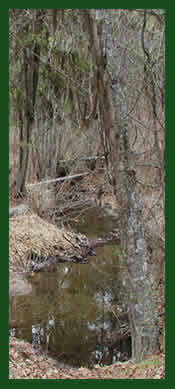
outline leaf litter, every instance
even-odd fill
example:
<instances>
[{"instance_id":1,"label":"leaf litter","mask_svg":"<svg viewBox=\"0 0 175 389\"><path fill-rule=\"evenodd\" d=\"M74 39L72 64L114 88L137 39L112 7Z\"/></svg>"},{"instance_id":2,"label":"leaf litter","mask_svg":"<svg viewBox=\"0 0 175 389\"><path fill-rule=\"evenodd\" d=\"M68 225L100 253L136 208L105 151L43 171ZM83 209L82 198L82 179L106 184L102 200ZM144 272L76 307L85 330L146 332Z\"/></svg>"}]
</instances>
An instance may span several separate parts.
<instances>
[{"instance_id":1,"label":"leaf litter","mask_svg":"<svg viewBox=\"0 0 175 389\"><path fill-rule=\"evenodd\" d=\"M116 363L112 365L103 366L95 365L91 370L85 367L75 368L67 368L61 367L59 362L51 357L45 352L38 351L29 343L23 340L20 340L14 337L10 336L9 341L9 378L12 379L87 379L159 379L165 379L165 356L164 352L159 353L149 356L147 360L136 365L132 360Z\"/></svg>"}]
</instances>

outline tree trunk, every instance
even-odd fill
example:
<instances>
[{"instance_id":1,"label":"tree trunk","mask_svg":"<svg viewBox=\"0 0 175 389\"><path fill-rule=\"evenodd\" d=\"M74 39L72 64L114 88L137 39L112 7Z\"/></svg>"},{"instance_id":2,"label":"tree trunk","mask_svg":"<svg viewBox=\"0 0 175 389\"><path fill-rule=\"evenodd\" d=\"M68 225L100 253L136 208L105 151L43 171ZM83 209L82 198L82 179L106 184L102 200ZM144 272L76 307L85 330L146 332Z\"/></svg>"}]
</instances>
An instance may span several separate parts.
<instances>
[{"instance_id":1,"label":"tree trunk","mask_svg":"<svg viewBox=\"0 0 175 389\"><path fill-rule=\"evenodd\" d=\"M96 85L97 94L101 125L101 132L102 146L104 150L105 160L108 173L109 182L114 185L117 174L118 168L117 164L118 162L118 146L119 148L118 129L116 123L115 111L113 101L112 91L111 84L111 80L107 72L105 71L107 58L104 52L105 48L104 46L104 42L102 42L102 29L98 28L93 16L93 10L88 10L85 15L90 39L90 44L92 56L94 67L94 81Z\"/></svg>"},{"instance_id":2,"label":"tree trunk","mask_svg":"<svg viewBox=\"0 0 175 389\"><path fill-rule=\"evenodd\" d=\"M158 348L158 332L157 321L153 291L153 281L149 266L149 256L146 238L145 237L145 228L143 215L142 211L143 207L140 197L139 190L136 179L135 163L134 158L130 151L128 130L126 125L121 131L120 141L121 157L120 163L123 167L123 172L117 177L116 194L122 208L122 215L120 227L121 229L121 243L124 255L123 285L126 291L128 311L132 338L132 358L138 362L142 360L149 354L155 352Z\"/></svg>"},{"instance_id":3,"label":"tree trunk","mask_svg":"<svg viewBox=\"0 0 175 389\"><path fill-rule=\"evenodd\" d=\"M146 355L156 351L158 347L158 335L157 320L154 303L153 290L153 281L148 263L149 257L146 239L145 238L145 232L142 211L142 205L139 197L139 193L134 172L127 172L131 175L130 180L132 180L130 191L130 197L128 207L129 215L127 226L127 239L126 260L129 284L128 287L128 301L129 315L132 337L132 357L138 362L146 357Z\"/></svg>"},{"instance_id":4,"label":"tree trunk","mask_svg":"<svg viewBox=\"0 0 175 389\"><path fill-rule=\"evenodd\" d=\"M92 10L87 10L86 18L90 39L90 44L96 77L99 100L99 108L101 121L104 133L104 141L107 153L107 157L108 167L115 194L120 205L122 214L120 227L122 247L125 258L125 271L122 272L123 281L127 294L127 303L132 339L132 358L138 362L145 358L146 355L155 351L158 347L158 330L156 324L156 318L152 288L152 278L148 266L148 261L149 257L145 235L145 228L138 186L136 181L135 160L130 148L127 123L118 124L116 129L116 122L112 91L109 77L105 74L104 59L102 51L102 39L98 32L97 24L94 19Z\"/></svg>"},{"instance_id":5,"label":"tree trunk","mask_svg":"<svg viewBox=\"0 0 175 389\"><path fill-rule=\"evenodd\" d=\"M24 65L24 102L23 106L24 114L22 116L21 109L19 110L20 114L20 160L19 169L16 182L16 195L21 195L25 193L25 185L27 173L28 164L29 156L29 150L31 137L32 127L34 120L34 113L36 97L37 88L39 76L39 67L40 51L40 47L37 42L28 47L24 47L23 51ZM40 15L42 11L37 9L33 26L33 32L37 34L41 28L41 20Z\"/></svg>"}]
</instances>

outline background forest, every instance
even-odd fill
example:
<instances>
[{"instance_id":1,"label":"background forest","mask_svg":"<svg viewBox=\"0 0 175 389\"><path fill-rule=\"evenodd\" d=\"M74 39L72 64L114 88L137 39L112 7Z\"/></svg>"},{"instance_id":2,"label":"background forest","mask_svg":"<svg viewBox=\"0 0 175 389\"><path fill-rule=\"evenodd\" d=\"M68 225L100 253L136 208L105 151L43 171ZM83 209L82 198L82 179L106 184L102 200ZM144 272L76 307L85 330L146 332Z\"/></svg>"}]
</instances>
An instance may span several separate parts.
<instances>
[{"instance_id":1,"label":"background forest","mask_svg":"<svg viewBox=\"0 0 175 389\"><path fill-rule=\"evenodd\" d=\"M55 211L66 201L68 207L78 200L81 178L88 184L89 175L95 183L94 198L98 206L103 206L104 193L113 193L117 206L117 213L116 227L120 228L121 247L126 268L123 283L128 292L127 303L132 339L132 357L139 361L146 355L157 350L159 342L158 313L158 304L165 279L164 267L165 220L164 215L165 189L165 45L165 10L161 9L75 9L9 9L9 121L10 125L9 146L9 164L10 206L16 201L27 201L38 215L49 217L54 222ZM76 176L73 181L63 179ZM64 181L56 181L61 177Z\"/></svg>"}]
</instances>

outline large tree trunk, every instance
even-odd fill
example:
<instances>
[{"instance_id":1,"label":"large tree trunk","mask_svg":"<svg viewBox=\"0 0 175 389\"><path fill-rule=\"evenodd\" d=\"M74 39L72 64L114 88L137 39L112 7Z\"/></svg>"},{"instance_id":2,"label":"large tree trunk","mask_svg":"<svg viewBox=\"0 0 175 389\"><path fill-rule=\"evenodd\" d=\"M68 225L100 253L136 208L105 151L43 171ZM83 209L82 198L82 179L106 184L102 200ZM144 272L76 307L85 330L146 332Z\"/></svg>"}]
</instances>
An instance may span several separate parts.
<instances>
[{"instance_id":1,"label":"large tree trunk","mask_svg":"<svg viewBox=\"0 0 175 389\"><path fill-rule=\"evenodd\" d=\"M127 271L125 283L128 294L128 310L132 336L132 358L138 362L145 358L145 356L154 352L158 349L158 334L157 319L153 294L153 281L149 267L149 255L145 235L145 231L142 212L142 205L139 197L139 193L134 172L131 171L126 174L130 175L129 180L131 181L130 188L128 210L128 219L126 229L127 238L126 257L126 267Z\"/></svg>"},{"instance_id":2,"label":"large tree trunk","mask_svg":"<svg viewBox=\"0 0 175 389\"><path fill-rule=\"evenodd\" d=\"M117 178L117 182L115 190L122 209L122 214L120 227L121 231L121 242L124 258L123 282L126 293L129 319L130 323L132 338L132 358L138 362L145 358L145 356L154 352L158 349L158 333L157 320L153 290L153 281L149 265L149 255L146 238L143 214L143 206L140 197L139 190L136 178L135 162L134 157L130 150L128 129L127 124L121 129L120 140L120 145L121 155L120 162L121 172Z\"/></svg>"},{"instance_id":3,"label":"large tree trunk","mask_svg":"<svg viewBox=\"0 0 175 389\"><path fill-rule=\"evenodd\" d=\"M123 280L125 286L132 339L132 357L137 361L144 359L146 355L158 349L158 330L156 324L156 318L154 306L154 299L152 291L152 280L148 265L149 256L145 234L145 230L144 221L142 213L142 205L140 199L138 186L136 180L135 164L134 155L130 152L129 137L127 123L120 123L116 129L116 122L112 91L110 85L110 78L105 74L104 62L101 38L98 32L98 28L93 16L93 10L88 10L86 17L90 39L90 44L94 66L94 70L96 73L96 80L99 98L99 108L101 121L103 126L105 146L107 153L107 163L110 173L111 180L117 199L120 204L122 217L120 226L122 247L125 259L125 266L122 274Z\"/></svg>"},{"instance_id":4,"label":"large tree trunk","mask_svg":"<svg viewBox=\"0 0 175 389\"><path fill-rule=\"evenodd\" d=\"M128 283L124 282L128 292L128 308L132 337L132 357L138 362L145 358L145 356L154 352L158 349L158 334L157 319L153 293L153 281L148 262L149 262L149 256L145 232L142 210L142 205L140 199L138 187L136 181L136 177L134 171L128 171L130 183L128 211L128 219L126 229L127 236L126 259L126 264L127 272L126 276Z\"/></svg>"}]
</instances>

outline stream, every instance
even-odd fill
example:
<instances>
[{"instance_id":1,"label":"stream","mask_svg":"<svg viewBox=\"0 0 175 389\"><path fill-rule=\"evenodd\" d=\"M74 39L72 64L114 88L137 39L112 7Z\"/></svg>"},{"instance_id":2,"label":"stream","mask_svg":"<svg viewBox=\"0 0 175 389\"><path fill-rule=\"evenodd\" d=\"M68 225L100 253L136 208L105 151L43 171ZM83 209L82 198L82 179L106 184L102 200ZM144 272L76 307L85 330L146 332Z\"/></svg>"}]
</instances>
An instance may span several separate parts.
<instances>
[{"instance_id":1,"label":"stream","mask_svg":"<svg viewBox=\"0 0 175 389\"><path fill-rule=\"evenodd\" d=\"M37 273L26 289L21 295L20 290L10 294L9 299L10 306L9 311L9 317L10 335L31 342L35 347L48 352L59 361L60 367L75 367L86 366L90 368L97 363L104 365L126 360L131 357L131 340L129 336L123 339L118 335L122 326L127 322L127 317L122 308L123 298L121 284L120 259L119 258L120 248L112 244L107 244L96 249L96 256L88 257L88 264L60 263L55 272L45 272ZM115 216L99 213L99 208L92 208L83 212L80 217L70 223L72 228L78 232L84 233L90 237L98 237L115 229Z\"/></svg>"}]
</instances>

